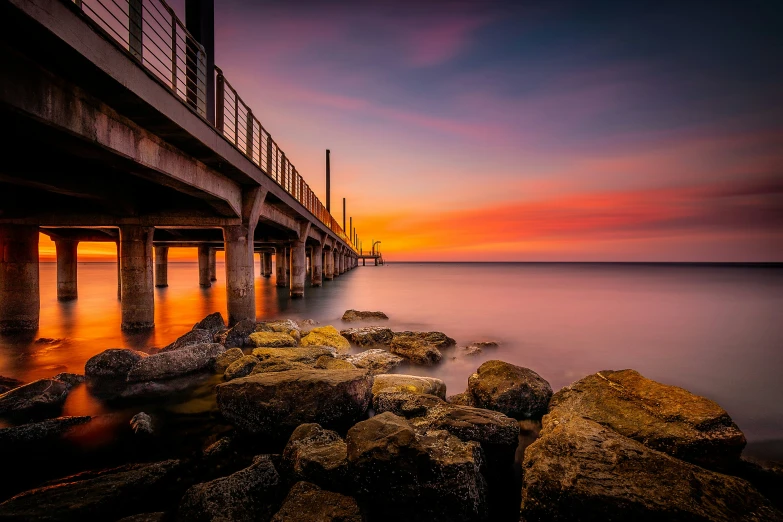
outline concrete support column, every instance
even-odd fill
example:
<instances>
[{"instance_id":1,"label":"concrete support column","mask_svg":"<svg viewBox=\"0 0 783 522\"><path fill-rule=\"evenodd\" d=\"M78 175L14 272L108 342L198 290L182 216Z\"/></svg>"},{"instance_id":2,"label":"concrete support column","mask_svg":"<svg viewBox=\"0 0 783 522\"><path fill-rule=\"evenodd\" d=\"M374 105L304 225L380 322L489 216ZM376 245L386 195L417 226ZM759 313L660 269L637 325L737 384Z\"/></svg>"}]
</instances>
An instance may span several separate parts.
<instances>
[{"instance_id":1,"label":"concrete support column","mask_svg":"<svg viewBox=\"0 0 783 522\"><path fill-rule=\"evenodd\" d=\"M262 273L263 277L267 278L271 277L272 273L272 254L269 252L263 252L262 255Z\"/></svg>"},{"instance_id":2,"label":"concrete support column","mask_svg":"<svg viewBox=\"0 0 783 522\"><path fill-rule=\"evenodd\" d=\"M38 329L40 310L38 241L39 237L38 227L22 225L0 225L0 331L33 330Z\"/></svg>"},{"instance_id":3,"label":"concrete support column","mask_svg":"<svg viewBox=\"0 0 783 522\"><path fill-rule=\"evenodd\" d=\"M311 258L311 286L318 287L322 285L322 264L323 252L321 244L312 247Z\"/></svg>"},{"instance_id":4,"label":"concrete support column","mask_svg":"<svg viewBox=\"0 0 783 522\"><path fill-rule=\"evenodd\" d=\"M55 239L57 266L57 296L58 300L69 300L76 299L78 294L77 285L77 253L78 241L66 239Z\"/></svg>"},{"instance_id":5,"label":"concrete support column","mask_svg":"<svg viewBox=\"0 0 783 522\"><path fill-rule=\"evenodd\" d=\"M256 316L253 264L253 230L243 225L224 226L226 286L228 317L229 324L233 325L242 320L249 319L255 321Z\"/></svg>"},{"instance_id":6,"label":"concrete support column","mask_svg":"<svg viewBox=\"0 0 783 522\"><path fill-rule=\"evenodd\" d=\"M117 300L121 300L122 295L121 274L120 250L120 244L119 240L116 244L116 249L117 271Z\"/></svg>"},{"instance_id":7,"label":"concrete support column","mask_svg":"<svg viewBox=\"0 0 783 522\"><path fill-rule=\"evenodd\" d=\"M292 298L297 298L304 297L304 290L306 275L306 249L304 240L292 241L291 256L291 261L290 294Z\"/></svg>"},{"instance_id":8,"label":"concrete support column","mask_svg":"<svg viewBox=\"0 0 783 522\"><path fill-rule=\"evenodd\" d=\"M198 260L199 286L203 288L207 288L211 287L209 264L209 247L205 245L200 245L198 248Z\"/></svg>"},{"instance_id":9,"label":"concrete support column","mask_svg":"<svg viewBox=\"0 0 783 522\"><path fill-rule=\"evenodd\" d=\"M277 248L275 256L276 272L276 286L283 287L288 287L288 248L281 246Z\"/></svg>"},{"instance_id":10,"label":"concrete support column","mask_svg":"<svg viewBox=\"0 0 783 522\"><path fill-rule=\"evenodd\" d=\"M155 246L154 251L155 277L155 287L168 287L167 277L168 255L169 247L165 246Z\"/></svg>"},{"instance_id":11,"label":"concrete support column","mask_svg":"<svg viewBox=\"0 0 783 522\"><path fill-rule=\"evenodd\" d=\"M341 274L340 269L340 264L339 266L341 255L338 251L334 251L333 258L334 256L333 263L333 277L336 278Z\"/></svg>"},{"instance_id":12,"label":"concrete support column","mask_svg":"<svg viewBox=\"0 0 783 522\"><path fill-rule=\"evenodd\" d=\"M328 280L332 280L334 276L334 250L330 249L324 252L324 279Z\"/></svg>"},{"instance_id":13,"label":"concrete support column","mask_svg":"<svg viewBox=\"0 0 783 522\"><path fill-rule=\"evenodd\" d=\"M209 275L210 281L217 281L216 272L216 251L214 248L210 248L208 258L209 256Z\"/></svg>"},{"instance_id":14,"label":"concrete support column","mask_svg":"<svg viewBox=\"0 0 783 522\"><path fill-rule=\"evenodd\" d=\"M120 226L120 264L122 292L121 308L122 318L122 329L128 330L154 327L154 296L153 273L153 228L134 225Z\"/></svg>"}]
</instances>

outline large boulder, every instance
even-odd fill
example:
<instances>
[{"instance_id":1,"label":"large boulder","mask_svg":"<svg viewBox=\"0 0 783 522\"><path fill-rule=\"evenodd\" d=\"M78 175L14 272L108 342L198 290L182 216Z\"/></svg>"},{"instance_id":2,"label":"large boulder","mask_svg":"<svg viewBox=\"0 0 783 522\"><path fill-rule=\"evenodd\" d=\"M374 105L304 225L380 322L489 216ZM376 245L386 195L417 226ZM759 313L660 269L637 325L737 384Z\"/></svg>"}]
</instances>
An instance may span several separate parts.
<instances>
[{"instance_id":1,"label":"large boulder","mask_svg":"<svg viewBox=\"0 0 783 522\"><path fill-rule=\"evenodd\" d=\"M306 370L313 369L314 365L293 361L293 362L282 359L276 359L273 358L261 360L251 371L251 375L257 374L278 372L294 370Z\"/></svg>"},{"instance_id":2,"label":"large boulder","mask_svg":"<svg viewBox=\"0 0 783 522\"><path fill-rule=\"evenodd\" d=\"M244 377L250 374L259 361L255 356L249 355L240 358L233 362L226 370L224 374L224 380L229 381L238 378Z\"/></svg>"},{"instance_id":3,"label":"large boulder","mask_svg":"<svg viewBox=\"0 0 783 522\"><path fill-rule=\"evenodd\" d=\"M282 465L286 473L294 482L303 480L317 484L323 487L348 489L347 456L347 445L336 432L323 429L320 425L313 423L299 425L294 431L285 447L282 457Z\"/></svg>"},{"instance_id":4,"label":"large boulder","mask_svg":"<svg viewBox=\"0 0 783 522\"><path fill-rule=\"evenodd\" d=\"M255 326L257 331L286 333L289 333L300 330L300 326L296 321L289 319L282 319L259 323Z\"/></svg>"},{"instance_id":5,"label":"large boulder","mask_svg":"<svg viewBox=\"0 0 783 522\"><path fill-rule=\"evenodd\" d=\"M441 332L433 331L426 332L414 331L403 331L399 332L394 332L393 340L398 340L417 341L421 343L428 344L440 349L448 348L456 345L456 341L445 334Z\"/></svg>"},{"instance_id":6,"label":"large boulder","mask_svg":"<svg viewBox=\"0 0 783 522\"><path fill-rule=\"evenodd\" d=\"M306 482L299 482L293 486L277 514L272 518L270 522L362 522L362 517L355 499L351 497L329 491L323 490L314 484Z\"/></svg>"},{"instance_id":7,"label":"large boulder","mask_svg":"<svg viewBox=\"0 0 783 522\"><path fill-rule=\"evenodd\" d=\"M21 493L0 504L0 522L23 522L34 520L43 522L97 520L113 520L144 511L153 511L161 505L169 502L171 498L182 494L180 475L183 466L176 459L150 464L133 464L105 471L85 474L59 480L55 483Z\"/></svg>"},{"instance_id":8,"label":"large boulder","mask_svg":"<svg viewBox=\"0 0 783 522\"><path fill-rule=\"evenodd\" d=\"M350 348L350 344L348 340L340 335L340 332L332 326L327 326L312 328L310 332L301 339L301 346L305 347L310 346L320 346L331 347L335 349L340 353L346 353Z\"/></svg>"},{"instance_id":9,"label":"large boulder","mask_svg":"<svg viewBox=\"0 0 783 522\"><path fill-rule=\"evenodd\" d=\"M198 344L213 343L213 334L211 331L203 329L193 329L180 337L170 344L161 349L159 353L162 352L174 351L191 345Z\"/></svg>"},{"instance_id":10,"label":"large boulder","mask_svg":"<svg viewBox=\"0 0 783 522\"><path fill-rule=\"evenodd\" d=\"M135 364L140 360L148 356L146 353L130 349L124 349L112 348L104 351L90 358L85 365L85 375L86 379L89 383L98 385L107 382L125 381L128 373Z\"/></svg>"},{"instance_id":11,"label":"large boulder","mask_svg":"<svg viewBox=\"0 0 783 522\"><path fill-rule=\"evenodd\" d=\"M409 336L405 335L399 336L395 335L390 344L390 351L395 354L405 358L416 364L428 365L432 365L438 362L442 359L442 354L435 345L424 340L416 336Z\"/></svg>"},{"instance_id":12,"label":"large boulder","mask_svg":"<svg viewBox=\"0 0 783 522\"><path fill-rule=\"evenodd\" d=\"M544 419L544 428L539 439L526 449L523 462L524 484L522 492L521 519L527 522L579 520L586 521L623 520L712 521L781 521L783 516L745 480L712 472L651 449L593 421L579 416L561 417L547 415Z\"/></svg>"},{"instance_id":13,"label":"large boulder","mask_svg":"<svg viewBox=\"0 0 783 522\"><path fill-rule=\"evenodd\" d=\"M361 346L389 345L394 335L390 328L375 326L363 327L340 330L340 334L347 339L354 345Z\"/></svg>"},{"instance_id":14,"label":"large boulder","mask_svg":"<svg viewBox=\"0 0 783 522\"><path fill-rule=\"evenodd\" d=\"M217 333L226 328L226 324L220 312L215 312L210 314L194 325L193 330L206 330L213 334Z\"/></svg>"},{"instance_id":15,"label":"large boulder","mask_svg":"<svg viewBox=\"0 0 783 522\"><path fill-rule=\"evenodd\" d=\"M64 403L71 388L71 384L55 379L40 379L10 390L0 395L0 414L37 410L52 409L59 407Z\"/></svg>"},{"instance_id":16,"label":"large boulder","mask_svg":"<svg viewBox=\"0 0 783 522\"><path fill-rule=\"evenodd\" d=\"M222 521L253 522L259 520L268 520L274 513L278 500L280 484L279 476L269 456L264 455L254 458L252 465L228 476L195 485L188 489L180 502L177 520L192 522L213 522Z\"/></svg>"},{"instance_id":17,"label":"large boulder","mask_svg":"<svg viewBox=\"0 0 783 522\"><path fill-rule=\"evenodd\" d=\"M20 425L12 427L0 428L0 452L4 453L17 450L20 446L54 440L60 438L75 426L85 424L91 420L91 416L68 416Z\"/></svg>"},{"instance_id":18,"label":"large boulder","mask_svg":"<svg viewBox=\"0 0 783 522\"><path fill-rule=\"evenodd\" d=\"M228 348L254 346L249 336L256 331L256 324L254 320L250 319L246 319L236 323L232 328L221 332L215 335L215 342L219 342Z\"/></svg>"},{"instance_id":19,"label":"large boulder","mask_svg":"<svg viewBox=\"0 0 783 522\"><path fill-rule=\"evenodd\" d=\"M58 380L67 384L72 387L74 387L85 382L85 376L80 374L76 374L68 372L63 372L54 376L53 379Z\"/></svg>"},{"instance_id":20,"label":"large boulder","mask_svg":"<svg viewBox=\"0 0 783 522\"><path fill-rule=\"evenodd\" d=\"M552 396L552 390L549 383L532 370L497 360L492 360L484 363L468 379L468 390L473 397L476 407L499 411L511 417L519 419L534 417L539 417L546 413L549 401Z\"/></svg>"},{"instance_id":21,"label":"large boulder","mask_svg":"<svg viewBox=\"0 0 783 522\"><path fill-rule=\"evenodd\" d=\"M357 321L380 320L389 320L388 316L384 313L379 311L359 311L352 309L345 311L342 317L342 321L349 322Z\"/></svg>"},{"instance_id":22,"label":"large boulder","mask_svg":"<svg viewBox=\"0 0 783 522\"><path fill-rule=\"evenodd\" d=\"M177 350L155 354L139 360L128 373L127 382L153 381L172 378L198 371L212 368L217 357L225 352L225 346L216 343L186 346Z\"/></svg>"},{"instance_id":23,"label":"large boulder","mask_svg":"<svg viewBox=\"0 0 783 522\"><path fill-rule=\"evenodd\" d=\"M297 340L287 333L279 332L258 331L248 335L253 347L269 347L273 348L280 347L293 347L297 346Z\"/></svg>"},{"instance_id":24,"label":"large boulder","mask_svg":"<svg viewBox=\"0 0 783 522\"><path fill-rule=\"evenodd\" d=\"M293 430L301 424L314 422L329 428L341 429L353 424L365 414L370 402L372 378L363 370L323 370L310 369L255 374L216 386L217 404L223 416L241 430L250 433L267 435L277 439L288 438Z\"/></svg>"},{"instance_id":25,"label":"large boulder","mask_svg":"<svg viewBox=\"0 0 783 522\"><path fill-rule=\"evenodd\" d=\"M348 356L344 359L360 368L367 369L373 375L384 374L389 372L402 363L404 359L385 350L381 349L370 349L357 354Z\"/></svg>"},{"instance_id":26,"label":"large boulder","mask_svg":"<svg viewBox=\"0 0 783 522\"><path fill-rule=\"evenodd\" d=\"M634 370L602 371L584 378L561 390L553 396L550 405L555 417L577 415L591 419L625 436L633 439L651 448L699 465L719 469L731 466L738 462L746 441L744 436L725 410L713 401L693 394L681 388L662 384L644 377Z\"/></svg>"},{"instance_id":27,"label":"large boulder","mask_svg":"<svg viewBox=\"0 0 783 522\"><path fill-rule=\"evenodd\" d=\"M240 348L234 347L229 349L228 349L217 357L214 364L214 372L222 375L232 363L244 356L244 352Z\"/></svg>"},{"instance_id":28,"label":"large boulder","mask_svg":"<svg viewBox=\"0 0 783 522\"><path fill-rule=\"evenodd\" d=\"M284 361L292 363L302 363L308 365L313 366L320 357L327 356L333 356L334 353L332 349L324 347L302 347L298 348L257 348L252 351L252 355L258 358L261 362L268 361L273 361L280 362Z\"/></svg>"},{"instance_id":29,"label":"large boulder","mask_svg":"<svg viewBox=\"0 0 783 522\"><path fill-rule=\"evenodd\" d=\"M332 356L327 356L325 355L318 358L314 366L315 368L322 369L356 369L356 366L346 360L336 358Z\"/></svg>"},{"instance_id":30,"label":"large boulder","mask_svg":"<svg viewBox=\"0 0 783 522\"><path fill-rule=\"evenodd\" d=\"M0 376L0 394L4 393L12 389L20 386L24 384L24 381L8 377Z\"/></svg>"},{"instance_id":31,"label":"large boulder","mask_svg":"<svg viewBox=\"0 0 783 522\"><path fill-rule=\"evenodd\" d=\"M375 376L373 382L372 391L373 395L390 392L403 392L434 395L445 399L446 389L446 385L441 379L411 375L393 374L381 374Z\"/></svg>"}]
</instances>

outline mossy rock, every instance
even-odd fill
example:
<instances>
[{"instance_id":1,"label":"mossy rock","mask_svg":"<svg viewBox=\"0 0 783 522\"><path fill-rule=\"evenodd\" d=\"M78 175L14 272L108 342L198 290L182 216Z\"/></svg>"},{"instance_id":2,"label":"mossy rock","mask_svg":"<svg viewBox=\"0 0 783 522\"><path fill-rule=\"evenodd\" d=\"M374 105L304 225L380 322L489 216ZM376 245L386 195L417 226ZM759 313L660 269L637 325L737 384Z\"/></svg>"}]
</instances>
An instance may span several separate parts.
<instances>
[{"instance_id":1,"label":"mossy rock","mask_svg":"<svg viewBox=\"0 0 783 522\"><path fill-rule=\"evenodd\" d=\"M332 326L325 326L312 329L309 334L301 338L301 346L325 346L335 348L338 352L345 353L350 349L350 342L340 334L338 330Z\"/></svg>"},{"instance_id":2,"label":"mossy rock","mask_svg":"<svg viewBox=\"0 0 783 522\"><path fill-rule=\"evenodd\" d=\"M279 332L253 332L249 337L254 346L259 347L295 347L297 344L296 340L287 333Z\"/></svg>"},{"instance_id":3,"label":"mossy rock","mask_svg":"<svg viewBox=\"0 0 783 522\"><path fill-rule=\"evenodd\" d=\"M338 359L331 356L320 356L316 362L315 368L322 369L356 369L356 366L347 361L342 359Z\"/></svg>"}]
</instances>

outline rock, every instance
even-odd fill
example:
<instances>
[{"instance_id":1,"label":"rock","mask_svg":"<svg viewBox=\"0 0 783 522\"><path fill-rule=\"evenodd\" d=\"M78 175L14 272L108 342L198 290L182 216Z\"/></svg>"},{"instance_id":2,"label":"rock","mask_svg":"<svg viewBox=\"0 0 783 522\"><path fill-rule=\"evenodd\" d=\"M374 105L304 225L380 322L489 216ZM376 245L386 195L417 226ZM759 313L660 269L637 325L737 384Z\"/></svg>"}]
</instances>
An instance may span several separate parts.
<instances>
[{"instance_id":1,"label":"rock","mask_svg":"<svg viewBox=\"0 0 783 522\"><path fill-rule=\"evenodd\" d=\"M475 407L476 405L475 400L471 394L468 391L450 396L446 398L447 402L456 405Z\"/></svg>"},{"instance_id":2,"label":"rock","mask_svg":"<svg viewBox=\"0 0 783 522\"><path fill-rule=\"evenodd\" d=\"M443 333L435 331L426 332L401 331L403 332L394 332L394 336L393 339L408 340L415 340L423 343L432 345L438 349L442 349L454 346L456 345L456 341Z\"/></svg>"},{"instance_id":3,"label":"rock","mask_svg":"<svg viewBox=\"0 0 783 522\"><path fill-rule=\"evenodd\" d=\"M267 359L265 360L261 360L254 368L250 375L266 373L272 373L293 370L308 370L314 367L311 365L299 362L292 362L280 359Z\"/></svg>"},{"instance_id":4,"label":"rock","mask_svg":"<svg viewBox=\"0 0 783 522\"><path fill-rule=\"evenodd\" d=\"M63 339L57 338L52 338L42 337L35 340L33 344L46 344L48 345L55 344L59 343L63 341Z\"/></svg>"},{"instance_id":5,"label":"rock","mask_svg":"<svg viewBox=\"0 0 783 522\"><path fill-rule=\"evenodd\" d=\"M134 515L120 519L116 522L163 522L166 518L166 512L155 512L153 513L143 513Z\"/></svg>"},{"instance_id":6,"label":"rock","mask_svg":"<svg viewBox=\"0 0 783 522\"><path fill-rule=\"evenodd\" d=\"M143 358L149 356L145 353L129 349L108 349L89 359L85 366L85 376L87 381L97 384L114 381L125 381L128 373L135 364Z\"/></svg>"},{"instance_id":7,"label":"rock","mask_svg":"<svg viewBox=\"0 0 783 522\"><path fill-rule=\"evenodd\" d=\"M369 326L371 327L351 328L340 331L340 334L347 339L353 344L361 346L389 345L394 335L390 328L375 326Z\"/></svg>"},{"instance_id":8,"label":"rock","mask_svg":"<svg viewBox=\"0 0 783 522\"><path fill-rule=\"evenodd\" d=\"M130 424L131 428L136 435L153 435L153 429L152 420L151 416L143 412L139 412L131 418Z\"/></svg>"},{"instance_id":9,"label":"rock","mask_svg":"<svg viewBox=\"0 0 783 522\"><path fill-rule=\"evenodd\" d=\"M62 381L53 379L40 379L27 384L10 390L0 395L0 414L60 407L65 401L72 386Z\"/></svg>"},{"instance_id":10,"label":"rock","mask_svg":"<svg viewBox=\"0 0 783 522\"><path fill-rule=\"evenodd\" d=\"M129 383L125 382L122 387L114 388L91 389L92 392L97 392L98 396L111 400L117 398L158 398L194 388L206 383L212 377L208 373L202 372L190 373L158 381L142 381Z\"/></svg>"},{"instance_id":11,"label":"rock","mask_svg":"<svg viewBox=\"0 0 783 522\"><path fill-rule=\"evenodd\" d=\"M393 374L383 374L375 376L372 388L373 396L385 392L404 392L435 395L441 398L445 398L446 390L446 385L442 380L435 378L409 375Z\"/></svg>"},{"instance_id":12,"label":"rock","mask_svg":"<svg viewBox=\"0 0 783 522\"><path fill-rule=\"evenodd\" d=\"M64 372L58 374L53 377L53 379L58 380L65 383L71 387L76 386L85 382L85 376L78 374Z\"/></svg>"},{"instance_id":13,"label":"rock","mask_svg":"<svg viewBox=\"0 0 783 522\"><path fill-rule=\"evenodd\" d=\"M226 328L226 324L220 312L215 312L210 314L194 325L193 330L208 330L212 335ZM208 341L203 342L212 342L212 338Z\"/></svg>"},{"instance_id":14,"label":"rock","mask_svg":"<svg viewBox=\"0 0 783 522\"><path fill-rule=\"evenodd\" d=\"M345 312L342 317L342 321L349 322L357 321L378 320L389 320L388 316L384 313L379 311L359 311L350 309Z\"/></svg>"},{"instance_id":15,"label":"rock","mask_svg":"<svg viewBox=\"0 0 783 522\"><path fill-rule=\"evenodd\" d=\"M312 366L321 356L333 356L333 350L325 347L303 347L299 348L257 348L253 350L252 355L256 357L261 361L274 360L278 362L284 361L292 363L298 362Z\"/></svg>"},{"instance_id":16,"label":"rock","mask_svg":"<svg viewBox=\"0 0 783 522\"><path fill-rule=\"evenodd\" d=\"M0 376L0 394L4 393L12 389L23 385L24 381L12 378Z\"/></svg>"},{"instance_id":17,"label":"rock","mask_svg":"<svg viewBox=\"0 0 783 522\"><path fill-rule=\"evenodd\" d=\"M226 370L223 377L228 381L249 375L253 369L259 362L258 358L251 355L247 355L240 358L233 362Z\"/></svg>"},{"instance_id":18,"label":"rock","mask_svg":"<svg viewBox=\"0 0 783 522\"><path fill-rule=\"evenodd\" d=\"M466 355L470 356L482 354L484 349L489 348L495 348L499 346L497 342L493 342L476 342L472 343L464 348Z\"/></svg>"},{"instance_id":19,"label":"rock","mask_svg":"<svg viewBox=\"0 0 783 522\"><path fill-rule=\"evenodd\" d=\"M679 387L664 385L646 378L633 370L602 371L584 378L561 390L552 398L551 405L555 417L577 415L591 419L625 436L633 439L651 448L702 466L718 469L737 463L746 442L744 436L725 410L713 401L693 394Z\"/></svg>"},{"instance_id":20,"label":"rock","mask_svg":"<svg viewBox=\"0 0 783 522\"><path fill-rule=\"evenodd\" d=\"M338 359L332 356L328 356L324 355L324 356L319 357L315 364L315 368L324 369L356 369L356 366L346 360Z\"/></svg>"},{"instance_id":21,"label":"rock","mask_svg":"<svg viewBox=\"0 0 783 522\"><path fill-rule=\"evenodd\" d=\"M394 354L401 356L416 364L431 365L437 363L442 359L442 355L436 346L417 337L413 336L399 336L395 335L390 345L390 351Z\"/></svg>"},{"instance_id":22,"label":"rock","mask_svg":"<svg viewBox=\"0 0 783 522\"><path fill-rule=\"evenodd\" d=\"M276 506L280 483L280 478L268 455L256 456L251 466L225 477L195 485L188 489L180 502L177 519L184 521L202 522L223 521L251 522L258 520L269 520Z\"/></svg>"},{"instance_id":23,"label":"rock","mask_svg":"<svg viewBox=\"0 0 783 522\"><path fill-rule=\"evenodd\" d=\"M18 445L26 445L32 443L38 443L59 438L75 426L85 424L91 420L91 416L79 416L75 417L63 417L25 424L18 426L4 428L0 428L0 452L6 452L18 449Z\"/></svg>"},{"instance_id":24,"label":"rock","mask_svg":"<svg viewBox=\"0 0 783 522\"><path fill-rule=\"evenodd\" d=\"M339 331L332 326L315 327L305 336L301 340L302 347L311 346L323 346L335 348L340 353L346 352L350 349L350 345L349 341L340 335Z\"/></svg>"},{"instance_id":25,"label":"rock","mask_svg":"<svg viewBox=\"0 0 783 522\"><path fill-rule=\"evenodd\" d=\"M395 355L383 349L370 349L354 355L348 356L345 360L351 363L358 368L367 369L371 375L384 374L389 372L403 362L403 358Z\"/></svg>"},{"instance_id":26,"label":"rock","mask_svg":"<svg viewBox=\"0 0 783 522\"><path fill-rule=\"evenodd\" d=\"M522 494L521 519L527 522L567 520L602 521L606 520L739 521L783 520L783 514L777 511L745 480L712 472L651 449L593 421L577 416L561 417L546 415L540 438L526 449L523 463L524 483Z\"/></svg>"},{"instance_id":27,"label":"rock","mask_svg":"<svg viewBox=\"0 0 783 522\"><path fill-rule=\"evenodd\" d=\"M354 498L329 491L322 490L314 484L306 482L298 482L290 491L281 508L270 522L362 522L362 517L358 506Z\"/></svg>"},{"instance_id":28,"label":"rock","mask_svg":"<svg viewBox=\"0 0 783 522\"><path fill-rule=\"evenodd\" d=\"M226 369L234 362L244 356L243 351L239 348L234 347L227 350L216 358L214 365L215 373L221 374L225 373Z\"/></svg>"},{"instance_id":29,"label":"rock","mask_svg":"<svg viewBox=\"0 0 783 522\"><path fill-rule=\"evenodd\" d=\"M427 394L413 393L405 391L385 391L374 395L372 404L376 414L387 412L409 419L415 417L426 415L429 409L437 406L443 403L443 399L434 395Z\"/></svg>"},{"instance_id":30,"label":"rock","mask_svg":"<svg viewBox=\"0 0 783 522\"><path fill-rule=\"evenodd\" d=\"M198 371L212 368L217 357L225 352L225 346L216 343L198 344L184 347L177 350L155 354L139 360L130 370L127 377L127 382L153 381L175 377Z\"/></svg>"},{"instance_id":31,"label":"rock","mask_svg":"<svg viewBox=\"0 0 783 522\"><path fill-rule=\"evenodd\" d=\"M163 348L157 353L162 353L171 351L175 351L185 347L197 344L208 344L213 342L213 335L211 331L200 329L194 329L181 336L177 340Z\"/></svg>"},{"instance_id":32,"label":"rock","mask_svg":"<svg viewBox=\"0 0 783 522\"><path fill-rule=\"evenodd\" d=\"M239 347L254 346L249 336L256 331L256 324L254 320L246 319L236 323L233 327L220 333L215 336L215 342L219 342L228 348Z\"/></svg>"},{"instance_id":33,"label":"rock","mask_svg":"<svg viewBox=\"0 0 783 522\"><path fill-rule=\"evenodd\" d=\"M177 483L182 466L176 459L150 464L133 464L102 472L88 473L86 479L79 475L61 480L55 483L21 493L0 504L0 522L37 520L44 522L69 520L113 520L145 510L153 511L161 502L167 502L171 496L181 494Z\"/></svg>"},{"instance_id":34,"label":"rock","mask_svg":"<svg viewBox=\"0 0 783 522\"><path fill-rule=\"evenodd\" d=\"M314 422L328 428L340 429L351 425L364 415L369 405L372 380L364 370L321 370L309 369L256 374L217 385L216 390L218 408L225 418L241 430L255 434L265 434L277 439L288 438L293 430L301 424Z\"/></svg>"},{"instance_id":35,"label":"rock","mask_svg":"<svg viewBox=\"0 0 783 522\"><path fill-rule=\"evenodd\" d=\"M296 321L288 319L279 320L257 323L256 331L285 333L289 333L292 331L299 331L300 327Z\"/></svg>"},{"instance_id":36,"label":"rock","mask_svg":"<svg viewBox=\"0 0 783 522\"><path fill-rule=\"evenodd\" d=\"M539 417L546 412L552 393L549 383L532 370L497 360L492 360L484 363L468 379L468 390L473 397L477 407L498 411L518 419L533 417Z\"/></svg>"},{"instance_id":37,"label":"rock","mask_svg":"<svg viewBox=\"0 0 783 522\"><path fill-rule=\"evenodd\" d=\"M292 347L297 346L296 340L287 333L273 332L262 332L255 332L249 335L252 346L261 347Z\"/></svg>"},{"instance_id":38,"label":"rock","mask_svg":"<svg viewBox=\"0 0 783 522\"><path fill-rule=\"evenodd\" d=\"M206 447L203 451L203 455L206 457L214 457L226 454L228 452L231 450L233 443L233 438L229 436L224 436L215 442Z\"/></svg>"},{"instance_id":39,"label":"rock","mask_svg":"<svg viewBox=\"0 0 783 522\"><path fill-rule=\"evenodd\" d=\"M294 481L304 480L325 487L350 489L346 486L349 479L347 472L347 446L340 436L336 432L329 430L324 430L320 425L313 423L299 425L292 434L283 452L282 461L286 473Z\"/></svg>"}]
</instances>

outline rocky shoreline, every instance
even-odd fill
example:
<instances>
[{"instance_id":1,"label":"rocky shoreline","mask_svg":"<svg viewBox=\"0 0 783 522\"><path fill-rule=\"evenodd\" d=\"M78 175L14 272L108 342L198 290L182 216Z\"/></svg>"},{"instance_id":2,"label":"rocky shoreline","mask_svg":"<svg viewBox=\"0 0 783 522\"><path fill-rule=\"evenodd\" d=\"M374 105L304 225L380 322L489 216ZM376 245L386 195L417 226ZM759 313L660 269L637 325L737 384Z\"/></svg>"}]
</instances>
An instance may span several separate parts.
<instances>
[{"instance_id":1,"label":"rocky shoreline","mask_svg":"<svg viewBox=\"0 0 783 522\"><path fill-rule=\"evenodd\" d=\"M484 361L469 378L464 392L448 396L444 382L435 378L393 373L401 364L436 365L457 342L441 332L397 332L379 325L338 329L308 321L241 322L229 328L216 312L165 348L148 353L129 349L107 349L88 360L83 375L63 373L27 384L0 377L0 415L15 419L15 426L0 429L0 451L5 462L60 440L98 418L56 416L71 391L83 385L95 396L123 403L180 392L211 380L220 420L232 426L221 438L202 440L199 451L94 470L41 483L0 503L0 521L34 520L217 521L455 521L642 520L783 521L783 469L743 460L744 435L720 405L682 389L650 380L633 370L603 371L584 377L556 393L535 371L497 360ZM155 445L156 419L140 410L128 426L136 438ZM388 319L384 313L347 310L343 322L378 322ZM498 345L486 340L462 348L470 356Z\"/></svg>"}]
</instances>

